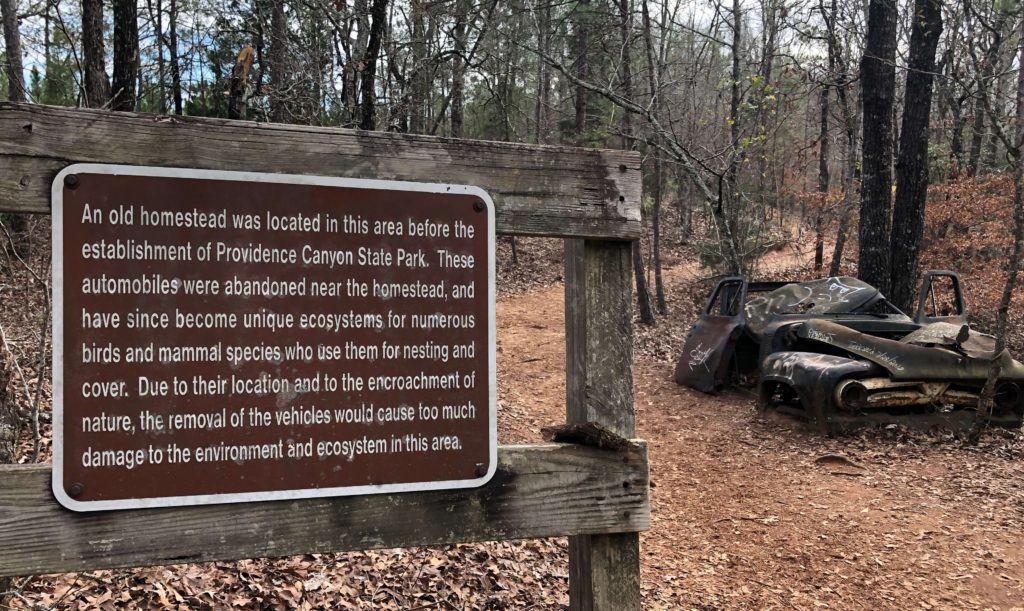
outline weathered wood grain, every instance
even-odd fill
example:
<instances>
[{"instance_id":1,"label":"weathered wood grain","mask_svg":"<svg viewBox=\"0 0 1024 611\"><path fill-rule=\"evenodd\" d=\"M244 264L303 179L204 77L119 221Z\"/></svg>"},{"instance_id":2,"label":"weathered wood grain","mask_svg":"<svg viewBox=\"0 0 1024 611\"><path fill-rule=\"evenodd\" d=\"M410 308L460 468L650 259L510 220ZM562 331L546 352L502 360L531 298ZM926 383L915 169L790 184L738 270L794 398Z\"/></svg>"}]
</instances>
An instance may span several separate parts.
<instances>
[{"instance_id":1,"label":"weathered wood grain","mask_svg":"<svg viewBox=\"0 0 1024 611\"><path fill-rule=\"evenodd\" d=\"M629 240L640 237L641 176L639 154L631 152L448 139L411 135L187 117L172 117L18 104L0 103L0 211L48 213L50 183L58 171L71 163L85 162L366 178L475 185L487 190L496 204L498 233L506 234L585 237Z\"/></svg>"},{"instance_id":2,"label":"weathered wood grain","mask_svg":"<svg viewBox=\"0 0 1024 611\"><path fill-rule=\"evenodd\" d=\"M486 486L474 489L145 510L75 513L58 506L51 493L49 467L0 467L0 576L68 572L115 567L141 566L366 549L451 544L461 542L549 537L581 533L635 532L647 529L650 524L646 449L642 446L623 453L559 444L500 447L498 472Z\"/></svg>"},{"instance_id":3,"label":"weathered wood grain","mask_svg":"<svg viewBox=\"0 0 1024 611\"><path fill-rule=\"evenodd\" d=\"M632 438L635 432L634 396L632 370L632 312L631 251L629 243L585 240L566 240L565 286L566 303L567 417L569 423L595 422L623 437ZM639 536L634 533L575 535L569 538L570 566L570 609L577 611L640 611L640 577Z\"/></svg>"},{"instance_id":4,"label":"weathered wood grain","mask_svg":"<svg viewBox=\"0 0 1024 611\"><path fill-rule=\"evenodd\" d=\"M622 437L631 438L635 433L633 376L631 250L624 243L577 240L566 240L565 284L567 419L569 423L596 422Z\"/></svg>"}]
</instances>

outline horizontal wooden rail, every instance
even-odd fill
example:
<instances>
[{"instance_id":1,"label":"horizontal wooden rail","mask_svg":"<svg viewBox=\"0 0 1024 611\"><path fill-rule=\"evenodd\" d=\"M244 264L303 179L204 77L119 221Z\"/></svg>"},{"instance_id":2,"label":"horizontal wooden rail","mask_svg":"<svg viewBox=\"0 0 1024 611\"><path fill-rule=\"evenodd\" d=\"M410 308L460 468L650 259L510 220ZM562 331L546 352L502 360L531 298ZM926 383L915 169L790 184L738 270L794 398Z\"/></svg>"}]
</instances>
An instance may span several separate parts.
<instances>
[{"instance_id":1,"label":"horizontal wooden rail","mask_svg":"<svg viewBox=\"0 0 1024 611\"><path fill-rule=\"evenodd\" d=\"M83 162L367 178L475 185L488 191L496 205L497 233L541 236L634 239L640 237L641 174L639 154L632 152L461 140L401 134L188 117L174 117L20 104L0 103L0 212L49 213L51 181L60 169L72 163Z\"/></svg>"},{"instance_id":2,"label":"horizontal wooden rail","mask_svg":"<svg viewBox=\"0 0 1024 611\"><path fill-rule=\"evenodd\" d=\"M413 493L123 511L75 513L58 506L50 490L50 469L46 466L9 466L0 468L0 576L8 576L142 566L382 548L439 545L467 542L642 531L650 527L647 453L644 444L622 453L571 445L549 444L534 446L506 446L499 448L499 467L493 479L482 488Z\"/></svg>"}]
</instances>

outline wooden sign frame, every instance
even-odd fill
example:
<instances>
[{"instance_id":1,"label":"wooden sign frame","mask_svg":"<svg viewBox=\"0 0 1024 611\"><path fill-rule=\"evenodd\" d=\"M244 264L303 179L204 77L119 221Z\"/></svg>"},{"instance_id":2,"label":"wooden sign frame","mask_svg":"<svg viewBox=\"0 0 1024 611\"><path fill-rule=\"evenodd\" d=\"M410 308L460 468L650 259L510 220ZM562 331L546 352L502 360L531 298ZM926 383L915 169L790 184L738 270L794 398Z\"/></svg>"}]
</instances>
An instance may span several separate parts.
<instances>
[{"instance_id":1,"label":"wooden sign frame","mask_svg":"<svg viewBox=\"0 0 1024 611\"><path fill-rule=\"evenodd\" d=\"M473 184L489 192L495 204L497 234L566 238L567 421L597 423L627 439L636 434L632 372L632 297L631 240L640 239L641 174L639 153L457 140L411 135L184 117L172 117L3 103L0 107L0 212L50 213L50 186L56 174L70 163L103 163ZM480 541L570 536L570 608L624 611L641 609L639 532L650 528L649 474L645 443L637 441L621 452L564 444L499 447L496 476L480 488L75 514L59 505L50 491L50 466L0 466L0 576L9 576L379 548L437 545Z\"/></svg>"}]
</instances>

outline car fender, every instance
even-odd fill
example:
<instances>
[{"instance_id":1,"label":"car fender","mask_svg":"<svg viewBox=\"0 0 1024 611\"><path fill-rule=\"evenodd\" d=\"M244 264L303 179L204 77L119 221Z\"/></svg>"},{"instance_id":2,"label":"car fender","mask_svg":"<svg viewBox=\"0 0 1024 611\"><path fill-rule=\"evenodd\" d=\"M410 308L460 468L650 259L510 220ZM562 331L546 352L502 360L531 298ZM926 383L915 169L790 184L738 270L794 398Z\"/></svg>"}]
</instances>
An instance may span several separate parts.
<instances>
[{"instance_id":1,"label":"car fender","mask_svg":"<svg viewBox=\"0 0 1024 611\"><path fill-rule=\"evenodd\" d=\"M759 405L762 409L767 407L769 382L784 383L794 390L808 416L824 431L828 432L830 416L835 410L833 391L838 383L844 379L866 377L885 374L885 369L867 360L818 353L795 351L781 351L770 354L763 359L761 366L762 373L759 384Z\"/></svg>"}]
</instances>

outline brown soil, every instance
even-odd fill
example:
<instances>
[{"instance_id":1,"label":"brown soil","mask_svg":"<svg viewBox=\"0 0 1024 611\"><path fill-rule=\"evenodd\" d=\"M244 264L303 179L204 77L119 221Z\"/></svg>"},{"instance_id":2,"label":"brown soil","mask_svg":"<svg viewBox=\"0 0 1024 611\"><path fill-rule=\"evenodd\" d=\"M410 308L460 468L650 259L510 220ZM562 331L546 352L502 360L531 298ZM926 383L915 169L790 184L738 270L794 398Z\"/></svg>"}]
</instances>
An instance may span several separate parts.
<instances>
[{"instance_id":1,"label":"brown soil","mask_svg":"<svg viewBox=\"0 0 1024 611\"><path fill-rule=\"evenodd\" d=\"M1010 608L1024 603L1021 524L1024 520L1024 488L1017 436L991 433L980 448L967 447L944 435L908 437L900 431L882 431L860 437L828 440L807 432L801 423L779 416L758 414L751 394L734 390L714 397L678 386L671 380L672 365L656 357L640 356L635 364L638 435L649 442L652 480L652 529L642 536L644 608L838 608L847 609ZM564 419L564 349L562 287L551 287L499 303L499 378L505 403L500 422L502 442L538 441L538 426ZM692 267L680 266L665 275L670 295L698 278ZM803 263L808 253L783 251L768 258L771 267Z\"/></svg>"},{"instance_id":2,"label":"brown soil","mask_svg":"<svg viewBox=\"0 0 1024 611\"><path fill-rule=\"evenodd\" d=\"M640 329L635 374L638 435L649 442L652 480L652 529L642 535L642 585L646 609L806 609L1011 608L1024 602L1022 443L1016 434L988 433L979 446L966 446L947 435L911 436L897 429L829 441L808 432L797 421L756 413L750 393L736 390L714 397L677 386L671 379L672 362L698 299L688 296L699 273L682 263L666 274L670 306L676 314L655 330ZM64 608L165 608L558 609L568 603L565 540L454 546L441 549L393 550L59 576L18 583L26 600ZM563 287L556 285L508 293L498 302L499 438L501 443L540 442L540 427L565 421ZM770 258L773 265L797 264L807 253L781 253Z\"/></svg>"}]
</instances>

